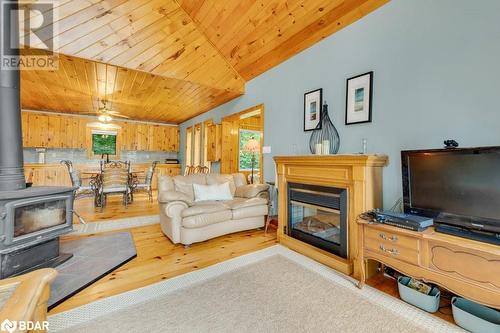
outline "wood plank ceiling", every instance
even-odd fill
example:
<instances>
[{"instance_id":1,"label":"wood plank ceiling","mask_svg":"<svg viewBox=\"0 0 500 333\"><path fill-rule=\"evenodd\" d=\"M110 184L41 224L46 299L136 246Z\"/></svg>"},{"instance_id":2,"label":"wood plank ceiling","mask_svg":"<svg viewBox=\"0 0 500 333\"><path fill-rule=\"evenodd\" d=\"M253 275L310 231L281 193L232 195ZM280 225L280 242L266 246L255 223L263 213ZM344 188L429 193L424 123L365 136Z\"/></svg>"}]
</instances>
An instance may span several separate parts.
<instances>
[{"instance_id":1,"label":"wood plank ceiling","mask_svg":"<svg viewBox=\"0 0 500 333\"><path fill-rule=\"evenodd\" d=\"M22 71L22 104L24 108L77 113L88 113L97 109L97 98L111 101L112 109L135 119L179 123L207 111L244 93L244 83L383 5L386 0L164 0L59 0L57 10L57 51L60 55L60 66L58 71ZM36 48L54 37L47 33L40 43L33 42L28 46ZM39 15L33 12L32 17Z\"/></svg>"}]
</instances>

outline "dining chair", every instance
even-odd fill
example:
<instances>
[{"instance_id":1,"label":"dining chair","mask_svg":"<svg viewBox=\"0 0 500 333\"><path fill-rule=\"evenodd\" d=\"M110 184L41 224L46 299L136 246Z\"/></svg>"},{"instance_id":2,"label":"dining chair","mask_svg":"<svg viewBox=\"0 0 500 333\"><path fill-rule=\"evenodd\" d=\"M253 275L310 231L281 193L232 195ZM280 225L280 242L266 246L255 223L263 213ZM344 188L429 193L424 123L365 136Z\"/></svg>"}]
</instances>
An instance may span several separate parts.
<instances>
[{"instance_id":1,"label":"dining chair","mask_svg":"<svg viewBox=\"0 0 500 333\"><path fill-rule=\"evenodd\" d=\"M139 182L137 178L134 179L134 182L131 195L133 196L137 191L143 191L147 192L149 199L150 202L154 202L153 201L152 182L154 173L157 165L160 161L153 161L152 164L148 169L143 182Z\"/></svg>"},{"instance_id":2,"label":"dining chair","mask_svg":"<svg viewBox=\"0 0 500 333\"><path fill-rule=\"evenodd\" d=\"M194 168L194 172L192 173L197 174L208 174L210 170L208 167L199 165Z\"/></svg>"},{"instance_id":3,"label":"dining chair","mask_svg":"<svg viewBox=\"0 0 500 333\"><path fill-rule=\"evenodd\" d=\"M130 161L114 161L107 163L104 161L100 161L100 185L99 192L101 207L101 212L106 204L107 196L114 194L121 194L123 197L123 204L126 208L130 199L131 191Z\"/></svg>"},{"instance_id":4,"label":"dining chair","mask_svg":"<svg viewBox=\"0 0 500 333\"><path fill-rule=\"evenodd\" d=\"M182 175L186 176L189 175L194 174L195 170L195 167L193 166L186 166L184 170L184 174Z\"/></svg>"},{"instance_id":5,"label":"dining chair","mask_svg":"<svg viewBox=\"0 0 500 333\"><path fill-rule=\"evenodd\" d=\"M74 193L74 201L80 198L89 197L95 197L96 189L93 179L90 180L88 185L83 185L83 180L81 174L79 170L74 169L72 161L68 160L61 160L60 163L65 165L68 171L72 186L75 188ZM80 214L74 210L72 211L77 217L82 224L86 224L86 222ZM94 205L96 204L96 200L94 200Z\"/></svg>"}]
</instances>

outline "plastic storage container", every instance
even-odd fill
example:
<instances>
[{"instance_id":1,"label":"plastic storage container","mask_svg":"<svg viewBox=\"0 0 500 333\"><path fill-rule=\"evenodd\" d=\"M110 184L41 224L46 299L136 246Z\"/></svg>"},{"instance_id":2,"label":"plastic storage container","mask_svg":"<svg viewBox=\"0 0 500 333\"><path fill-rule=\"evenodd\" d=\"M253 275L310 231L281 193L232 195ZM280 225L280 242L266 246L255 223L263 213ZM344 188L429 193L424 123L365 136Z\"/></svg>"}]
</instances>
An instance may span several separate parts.
<instances>
[{"instance_id":1,"label":"plastic storage container","mask_svg":"<svg viewBox=\"0 0 500 333\"><path fill-rule=\"evenodd\" d=\"M411 278L403 276L398 278L398 287L400 296L404 301L431 313L435 312L439 309L440 299L440 291L437 287L433 287L428 295L424 294L414 289L407 287L407 285Z\"/></svg>"},{"instance_id":2,"label":"plastic storage container","mask_svg":"<svg viewBox=\"0 0 500 333\"><path fill-rule=\"evenodd\" d=\"M452 311L455 322L461 327L473 333L500 333L500 311L495 310L469 300L459 297L452 297Z\"/></svg>"}]
</instances>

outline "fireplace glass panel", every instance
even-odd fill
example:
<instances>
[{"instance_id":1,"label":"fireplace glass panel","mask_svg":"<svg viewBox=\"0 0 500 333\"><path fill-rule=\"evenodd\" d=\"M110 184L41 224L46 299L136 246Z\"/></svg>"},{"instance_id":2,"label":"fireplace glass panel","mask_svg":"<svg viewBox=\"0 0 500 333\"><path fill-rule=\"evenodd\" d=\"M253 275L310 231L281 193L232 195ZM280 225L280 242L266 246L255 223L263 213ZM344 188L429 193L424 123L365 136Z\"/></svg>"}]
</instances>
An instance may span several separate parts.
<instances>
[{"instance_id":1,"label":"fireplace glass panel","mask_svg":"<svg viewBox=\"0 0 500 333\"><path fill-rule=\"evenodd\" d=\"M308 184L288 183L288 227L286 232L289 236L344 258L347 257L347 189Z\"/></svg>"},{"instance_id":2,"label":"fireplace glass panel","mask_svg":"<svg viewBox=\"0 0 500 333\"><path fill-rule=\"evenodd\" d=\"M66 223L66 200L62 199L60 200L46 201L46 202L30 204L18 207L16 207L14 215L14 237L17 237L53 227L58 225L62 225Z\"/></svg>"},{"instance_id":3,"label":"fireplace glass panel","mask_svg":"<svg viewBox=\"0 0 500 333\"><path fill-rule=\"evenodd\" d=\"M291 201L291 222L292 230L299 231L338 245L340 245L340 235L341 231L340 222L340 212L332 209L303 203L294 201Z\"/></svg>"}]
</instances>

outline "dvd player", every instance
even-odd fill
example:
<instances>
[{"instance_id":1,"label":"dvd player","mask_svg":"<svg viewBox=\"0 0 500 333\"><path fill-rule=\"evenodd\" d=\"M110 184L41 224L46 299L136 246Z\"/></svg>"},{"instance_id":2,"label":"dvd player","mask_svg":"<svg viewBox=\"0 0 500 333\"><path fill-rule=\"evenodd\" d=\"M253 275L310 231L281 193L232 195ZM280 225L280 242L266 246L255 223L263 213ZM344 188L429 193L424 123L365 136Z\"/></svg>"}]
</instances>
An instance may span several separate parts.
<instances>
[{"instance_id":1,"label":"dvd player","mask_svg":"<svg viewBox=\"0 0 500 333\"><path fill-rule=\"evenodd\" d=\"M370 214L377 222L390 225L397 227L415 231L422 231L429 227L433 225L433 219L426 217L410 214L392 212L388 211L381 211L375 210Z\"/></svg>"}]
</instances>

